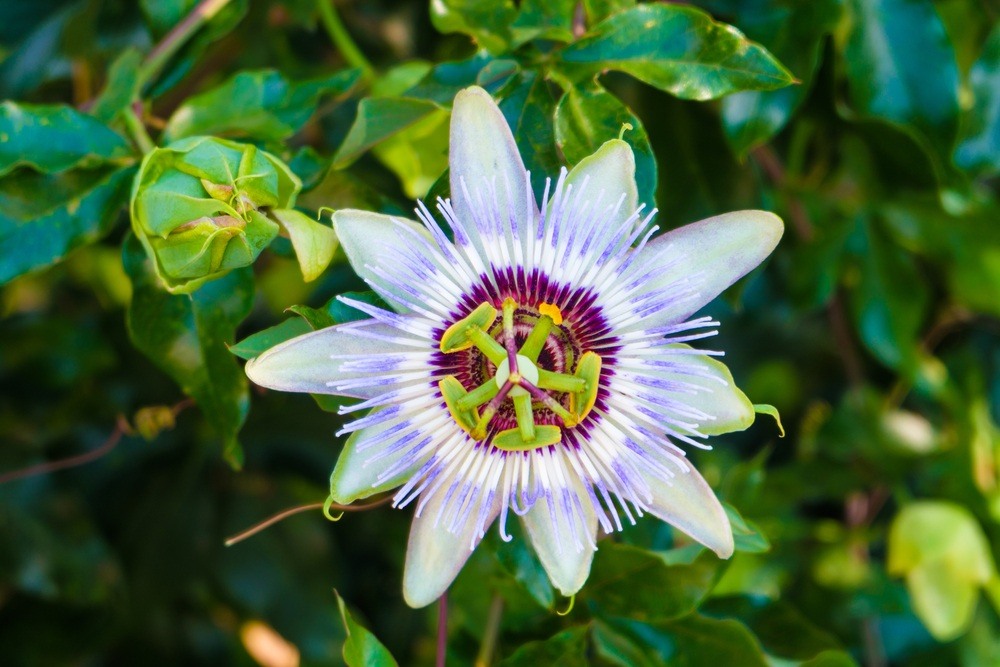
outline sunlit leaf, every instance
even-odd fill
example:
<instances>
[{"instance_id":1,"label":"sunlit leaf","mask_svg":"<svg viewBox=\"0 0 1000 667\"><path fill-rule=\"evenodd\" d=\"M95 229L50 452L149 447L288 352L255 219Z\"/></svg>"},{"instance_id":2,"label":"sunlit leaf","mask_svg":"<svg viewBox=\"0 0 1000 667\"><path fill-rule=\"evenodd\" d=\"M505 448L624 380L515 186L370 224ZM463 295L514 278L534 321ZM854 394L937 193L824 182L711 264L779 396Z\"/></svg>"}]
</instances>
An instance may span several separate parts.
<instances>
[{"instance_id":1,"label":"sunlit leaf","mask_svg":"<svg viewBox=\"0 0 1000 667\"><path fill-rule=\"evenodd\" d=\"M616 14L594 27L588 35L559 52L562 61L591 72L615 68L681 98L704 100L743 90L770 90L790 85L795 79L765 48L747 40L736 28L715 21L707 14L694 8L671 4L647 4Z\"/></svg>"}]
</instances>

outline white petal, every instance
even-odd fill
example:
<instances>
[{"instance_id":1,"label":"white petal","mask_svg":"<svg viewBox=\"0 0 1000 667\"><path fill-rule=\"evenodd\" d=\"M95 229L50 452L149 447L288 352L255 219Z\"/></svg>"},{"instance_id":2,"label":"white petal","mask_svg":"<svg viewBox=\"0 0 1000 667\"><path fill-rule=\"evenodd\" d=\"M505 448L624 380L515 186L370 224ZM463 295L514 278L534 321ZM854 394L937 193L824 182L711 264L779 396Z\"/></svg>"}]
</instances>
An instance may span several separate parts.
<instances>
[{"instance_id":1,"label":"white petal","mask_svg":"<svg viewBox=\"0 0 1000 667\"><path fill-rule=\"evenodd\" d=\"M775 248L783 233L783 223L776 215L765 211L748 210L728 213L684 226L661 235L642 249L636 263L636 269L643 273L653 270L652 277L642 288L651 292L667 288L678 280L688 280L696 296L662 308L646 317L641 324L645 328L653 328L666 324L685 320L762 262Z\"/></svg>"},{"instance_id":2,"label":"white petal","mask_svg":"<svg viewBox=\"0 0 1000 667\"><path fill-rule=\"evenodd\" d=\"M596 198L603 191L602 207L615 206L622 194L626 195L616 214L603 217L599 220L608 232L614 231L635 212L639 204L635 175L636 168L634 155L630 145L621 140L615 139L606 142L594 153L580 161L568 174L566 183L578 188L586 184L586 190Z\"/></svg>"},{"instance_id":3,"label":"white petal","mask_svg":"<svg viewBox=\"0 0 1000 667\"><path fill-rule=\"evenodd\" d=\"M670 484L665 483L661 478L640 467L640 472L650 486L653 498L648 509L652 514L669 523L712 550L721 558L730 558L734 549L733 533L727 515L711 488L694 467L690 465L687 473L678 469Z\"/></svg>"},{"instance_id":4,"label":"white petal","mask_svg":"<svg viewBox=\"0 0 1000 667\"><path fill-rule=\"evenodd\" d=\"M553 509L543 495L522 519L529 538L552 584L565 596L573 595L582 587L589 574L594 555L593 543L596 538L598 521L591 500L579 481L573 477L568 491L579 500L583 515L576 514L571 524L555 494L556 505ZM553 525L550 509L555 510L556 524Z\"/></svg>"},{"instance_id":5,"label":"white petal","mask_svg":"<svg viewBox=\"0 0 1000 667\"><path fill-rule=\"evenodd\" d=\"M333 227L352 267L358 275L374 288L379 289L382 295L397 312L409 312L408 308L392 298L392 294L400 294L398 288L388 284L369 267L391 267L397 265L392 258L407 256L411 251L413 241L400 227L409 227L430 240L430 235L424 227L418 223L404 218L351 209L342 209L333 213Z\"/></svg>"},{"instance_id":6,"label":"white petal","mask_svg":"<svg viewBox=\"0 0 1000 667\"><path fill-rule=\"evenodd\" d=\"M716 359L702 354L678 354L667 358L676 363L676 371L649 367L643 372L655 377L683 382L697 387L697 393L670 392L671 398L710 416L710 420L700 421L698 431L704 435L715 435L744 430L753 424L756 415L753 405L746 395L738 388L728 367ZM686 345L672 345L668 348L692 349Z\"/></svg>"},{"instance_id":7,"label":"white petal","mask_svg":"<svg viewBox=\"0 0 1000 667\"><path fill-rule=\"evenodd\" d=\"M403 596L408 605L414 608L427 606L439 598L448 588L472 553L472 541L476 531L476 521L469 520L455 533L449 533L442 524L434 525L442 503L446 497L445 493L439 492L434 494L423 509L421 516L415 517L411 529L404 568L403 583ZM499 512L499 502L494 502L485 525L489 526ZM476 516L478 509L477 504L471 515Z\"/></svg>"},{"instance_id":8,"label":"white petal","mask_svg":"<svg viewBox=\"0 0 1000 667\"><path fill-rule=\"evenodd\" d=\"M459 223L465 227L469 236L474 240L478 234L472 228L473 211L479 204L475 201L468 201L463 189L468 189L474 200L476 193L495 186L499 211L512 213L520 229L526 229L535 208L533 197L529 200L524 166L509 126L496 104L486 91L478 87L470 87L459 92L454 101L451 123L449 157L451 198ZM486 200L492 205L491 196Z\"/></svg>"},{"instance_id":9,"label":"white petal","mask_svg":"<svg viewBox=\"0 0 1000 667\"><path fill-rule=\"evenodd\" d=\"M373 446L368 446L371 441L395 425L391 420L352 433L345 444L330 479L330 493L335 503L346 504L398 487L413 476L426 461L427 456L422 457L390 477L379 481L379 477L381 473L395 466L411 453L411 448L405 447L386 455L373 460L382 451L399 440L400 435L406 433L405 429L399 434Z\"/></svg>"},{"instance_id":10,"label":"white petal","mask_svg":"<svg viewBox=\"0 0 1000 667\"><path fill-rule=\"evenodd\" d=\"M357 373L345 372L340 369L345 359L332 359L331 355L361 355L365 357L372 357L401 351L399 347L389 342L360 337L343 330L341 326L334 326L293 338L266 351L246 364L245 372L252 381L261 386L281 391L339 395L361 398L371 398L388 390L385 386L353 388L341 391L334 388L337 383L364 376ZM372 323L366 330L390 336L398 336L399 332L388 326Z\"/></svg>"}]
</instances>

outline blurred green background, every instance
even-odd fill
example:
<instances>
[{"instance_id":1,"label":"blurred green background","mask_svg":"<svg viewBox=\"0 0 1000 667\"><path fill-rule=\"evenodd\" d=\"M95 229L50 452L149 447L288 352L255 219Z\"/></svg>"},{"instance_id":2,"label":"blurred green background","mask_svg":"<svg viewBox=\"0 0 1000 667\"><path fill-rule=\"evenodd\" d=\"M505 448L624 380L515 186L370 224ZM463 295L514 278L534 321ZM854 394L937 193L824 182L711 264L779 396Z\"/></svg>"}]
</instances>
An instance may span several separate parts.
<instances>
[{"instance_id":1,"label":"blurred green background","mask_svg":"<svg viewBox=\"0 0 1000 667\"><path fill-rule=\"evenodd\" d=\"M0 99L0 201L0 665L339 665L346 632L333 590L402 665L434 665L438 609L411 610L402 603L400 581L410 513L382 507L329 522L317 511L303 512L229 548L224 539L283 509L323 501L339 448L336 404L248 387L229 345L296 315L285 310L301 303L321 310L336 294L367 289L338 253L320 279L305 283L288 239L279 238L253 263L186 295L169 295L158 285L128 228L130 178L148 145L205 133L253 143L281 157L303 181L298 210L351 207L407 214L414 200L446 192L448 106L457 89L479 82L498 98L537 181L580 159L623 127L638 156L641 195L657 204L662 229L743 207L771 209L786 219L787 231L773 258L706 309L723 322L717 348L752 401L778 407L787 436L768 417L691 455L717 492L743 516L733 560L720 562L652 518L601 545L591 578L569 616L522 541L506 546L491 533L448 595L448 665L472 664L484 652L503 665L928 665L1000 665L1000 583L994 558L1000 543L1000 50L1000 6L993 0L706 0L636 8L631 0L380 0L213 0L5 0L0 3ZM16 472L81 455L65 469ZM779 60L796 81L775 80ZM214 4L211 19L197 20L197 10Z\"/></svg>"}]
</instances>

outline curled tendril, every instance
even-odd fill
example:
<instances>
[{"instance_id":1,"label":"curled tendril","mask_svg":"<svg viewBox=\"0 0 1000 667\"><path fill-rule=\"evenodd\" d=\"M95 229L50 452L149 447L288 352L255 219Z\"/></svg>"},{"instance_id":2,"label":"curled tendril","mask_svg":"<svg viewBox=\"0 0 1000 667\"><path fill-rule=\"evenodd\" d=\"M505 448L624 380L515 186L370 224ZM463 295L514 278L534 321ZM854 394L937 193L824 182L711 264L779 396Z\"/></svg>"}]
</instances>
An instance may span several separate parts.
<instances>
[{"instance_id":1,"label":"curled tendril","mask_svg":"<svg viewBox=\"0 0 1000 667\"><path fill-rule=\"evenodd\" d=\"M567 616L573 609L575 605L575 601L576 595L574 594L569 597L568 605L565 610L561 611L556 611L558 616Z\"/></svg>"},{"instance_id":2,"label":"curled tendril","mask_svg":"<svg viewBox=\"0 0 1000 667\"><path fill-rule=\"evenodd\" d=\"M323 514L330 522L336 522L343 518L345 512L341 511L335 516L329 511L334 502L333 497L329 496L324 503L322 509Z\"/></svg>"}]
</instances>

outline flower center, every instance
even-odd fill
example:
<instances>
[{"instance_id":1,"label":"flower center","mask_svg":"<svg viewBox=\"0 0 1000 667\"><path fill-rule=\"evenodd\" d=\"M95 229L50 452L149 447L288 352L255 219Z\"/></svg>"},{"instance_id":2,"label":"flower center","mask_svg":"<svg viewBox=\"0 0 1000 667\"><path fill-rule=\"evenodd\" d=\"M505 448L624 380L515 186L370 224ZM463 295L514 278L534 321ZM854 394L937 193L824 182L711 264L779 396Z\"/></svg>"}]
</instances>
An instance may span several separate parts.
<instances>
[{"instance_id":1,"label":"flower center","mask_svg":"<svg viewBox=\"0 0 1000 667\"><path fill-rule=\"evenodd\" d=\"M439 387L449 410L458 425L479 442L491 437L492 446L509 451L524 451L552 445L562 441L560 425L539 422L537 415L544 411L556 416L564 427L571 428L580 423L592 409L596 400L602 363L601 357L590 350L579 356L574 374L562 372L569 354L558 346L553 355L551 336L553 328L564 323L558 307L545 303L539 304L537 319L517 348L517 332L525 326L514 324L518 304L509 297L503 302L500 328L494 327L499 312L490 303L483 303L468 316L449 327L440 338L440 350L448 355L475 347L495 370L493 376L470 391L452 374L439 381ZM513 405L517 427L496 431L490 424L509 400ZM539 367L539 357L546 350L554 368L547 369Z\"/></svg>"}]
</instances>

